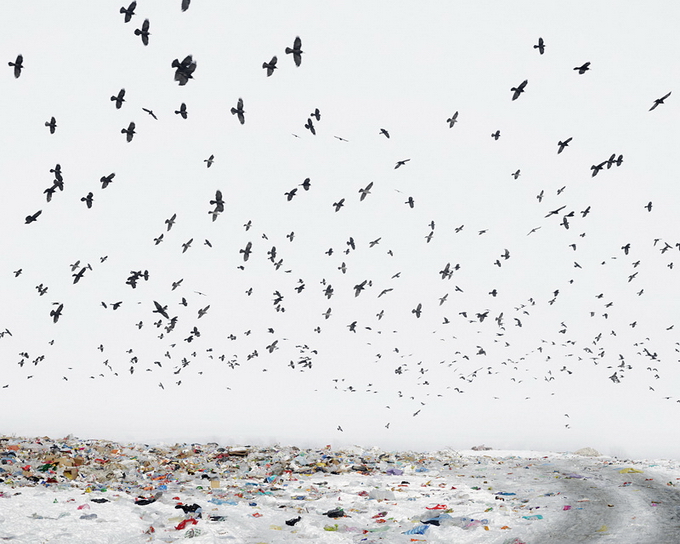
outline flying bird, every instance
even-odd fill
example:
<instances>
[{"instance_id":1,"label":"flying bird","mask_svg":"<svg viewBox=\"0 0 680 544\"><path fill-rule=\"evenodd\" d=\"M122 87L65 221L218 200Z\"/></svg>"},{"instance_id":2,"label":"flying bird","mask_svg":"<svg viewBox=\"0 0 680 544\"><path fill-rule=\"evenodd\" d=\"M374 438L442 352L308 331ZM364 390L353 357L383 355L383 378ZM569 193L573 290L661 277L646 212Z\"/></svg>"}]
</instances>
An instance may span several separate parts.
<instances>
[{"instance_id":1,"label":"flying bird","mask_svg":"<svg viewBox=\"0 0 680 544\"><path fill-rule=\"evenodd\" d=\"M243 102L242 98L239 98L237 104L236 108L232 107L231 110L232 115L237 115L239 121L243 126L245 122L245 120L243 106Z\"/></svg>"},{"instance_id":2,"label":"flying bird","mask_svg":"<svg viewBox=\"0 0 680 544\"><path fill-rule=\"evenodd\" d=\"M49 127L50 133L50 134L54 134L56 130L57 126L55 117L53 115L50 120L50 121L45 122L45 127Z\"/></svg>"},{"instance_id":3,"label":"flying bird","mask_svg":"<svg viewBox=\"0 0 680 544\"><path fill-rule=\"evenodd\" d=\"M91 209L93 201L93 194L94 193L90 192L85 196L80 199L81 201L86 203L88 209Z\"/></svg>"},{"instance_id":4,"label":"flying bird","mask_svg":"<svg viewBox=\"0 0 680 544\"><path fill-rule=\"evenodd\" d=\"M305 123L304 127L310 131L313 135L316 135L316 131L312 121L311 118L308 118L307 123Z\"/></svg>"},{"instance_id":5,"label":"flying bird","mask_svg":"<svg viewBox=\"0 0 680 544\"><path fill-rule=\"evenodd\" d=\"M154 309L152 313L159 313L159 314L167 319L171 319L170 318L168 314L167 311L168 306L167 305L163 306L158 303L158 302L154 300L153 302L155 306L155 311Z\"/></svg>"},{"instance_id":6,"label":"flying bird","mask_svg":"<svg viewBox=\"0 0 680 544\"><path fill-rule=\"evenodd\" d=\"M14 76L15 78L19 78L21 74L22 69L24 68L23 63L23 55L19 54L14 62L9 62L8 65L12 67L14 67Z\"/></svg>"},{"instance_id":7,"label":"flying bird","mask_svg":"<svg viewBox=\"0 0 680 544\"><path fill-rule=\"evenodd\" d=\"M543 55L545 50L545 45L544 41L542 37L539 37L538 42L539 43L533 46L534 49L538 49L540 54Z\"/></svg>"},{"instance_id":8,"label":"flying bird","mask_svg":"<svg viewBox=\"0 0 680 544\"><path fill-rule=\"evenodd\" d=\"M187 113L186 104L182 103L179 110L175 110L174 113L180 115L183 119L187 119L188 111Z\"/></svg>"},{"instance_id":9,"label":"flying bird","mask_svg":"<svg viewBox=\"0 0 680 544\"><path fill-rule=\"evenodd\" d=\"M171 218L165 220L165 224L167 225L167 231L169 232L176 221L177 214L176 213L172 215Z\"/></svg>"},{"instance_id":10,"label":"flying bird","mask_svg":"<svg viewBox=\"0 0 680 544\"><path fill-rule=\"evenodd\" d=\"M134 122L130 122L128 127L126 130L125 128L121 129L121 133L126 134L126 139L128 143L131 142L135 133L135 128L136 126Z\"/></svg>"},{"instance_id":11,"label":"flying bird","mask_svg":"<svg viewBox=\"0 0 680 544\"><path fill-rule=\"evenodd\" d=\"M124 22L126 23L130 22L131 19L134 14L134 11L136 7L137 3L136 1L132 1L130 5L127 8L123 7L120 8L120 13L125 15L124 16Z\"/></svg>"},{"instance_id":12,"label":"flying bird","mask_svg":"<svg viewBox=\"0 0 680 544\"><path fill-rule=\"evenodd\" d=\"M654 102L652 106L649 111L650 111L654 110L658 106L665 103L664 101L671 95L671 92L668 92L667 94L660 98L654 100ZM15 75L17 78L16 73L16 69L15 71Z\"/></svg>"},{"instance_id":13,"label":"flying bird","mask_svg":"<svg viewBox=\"0 0 680 544\"><path fill-rule=\"evenodd\" d=\"M148 46L149 40L149 20L145 19L142 25L142 29L135 29L134 34L141 37L142 43L146 46Z\"/></svg>"},{"instance_id":14,"label":"flying bird","mask_svg":"<svg viewBox=\"0 0 680 544\"><path fill-rule=\"evenodd\" d=\"M276 65L278 60L276 56L273 56L269 63L265 62L264 62L262 66L262 68L267 70L267 77L271 76L273 74L275 69L277 69Z\"/></svg>"},{"instance_id":15,"label":"flying bird","mask_svg":"<svg viewBox=\"0 0 680 544\"><path fill-rule=\"evenodd\" d=\"M315 118L317 122L319 122L321 118L320 110L317 108L315 108L315 111L310 114L310 117L314 117Z\"/></svg>"},{"instance_id":16,"label":"flying bird","mask_svg":"<svg viewBox=\"0 0 680 544\"><path fill-rule=\"evenodd\" d=\"M293 49L286 47L285 52L287 54L293 54L295 64L299 67L301 63L303 51L301 49L301 41L300 37L296 37L294 41Z\"/></svg>"},{"instance_id":17,"label":"flying bird","mask_svg":"<svg viewBox=\"0 0 680 544\"><path fill-rule=\"evenodd\" d=\"M188 80L193 78L193 74L198 64L193 60L192 55L187 55L181 62L177 59L173 60L171 66L176 69L174 79L181 86L185 86Z\"/></svg>"},{"instance_id":18,"label":"flying bird","mask_svg":"<svg viewBox=\"0 0 680 544\"><path fill-rule=\"evenodd\" d=\"M449 128L453 128L453 127L457 121L458 116L459 112L457 110L451 117L446 120L449 125Z\"/></svg>"},{"instance_id":19,"label":"flying bird","mask_svg":"<svg viewBox=\"0 0 680 544\"><path fill-rule=\"evenodd\" d=\"M203 161L206 163L207 168L210 168L214 162L214 156L212 153L211 156Z\"/></svg>"},{"instance_id":20,"label":"flying bird","mask_svg":"<svg viewBox=\"0 0 680 544\"><path fill-rule=\"evenodd\" d=\"M184 12L188 10L190 5L191 0L182 0L181 3L181 8L182 12Z\"/></svg>"},{"instance_id":21,"label":"flying bird","mask_svg":"<svg viewBox=\"0 0 680 544\"><path fill-rule=\"evenodd\" d=\"M345 199L341 199L337 202L334 202L333 205L335 208L335 212L337 212L343 207Z\"/></svg>"},{"instance_id":22,"label":"flying bird","mask_svg":"<svg viewBox=\"0 0 680 544\"><path fill-rule=\"evenodd\" d=\"M243 258L244 262L248 261L249 257L252 252L251 247L252 249L252 242L248 242L245 248L240 250L239 249L239 253L243 254Z\"/></svg>"},{"instance_id":23,"label":"flying bird","mask_svg":"<svg viewBox=\"0 0 680 544\"><path fill-rule=\"evenodd\" d=\"M512 87L510 90L513 92L512 101L516 100L524 91L528 83L528 80L524 80L521 84L516 87Z\"/></svg>"},{"instance_id":24,"label":"flying bird","mask_svg":"<svg viewBox=\"0 0 680 544\"><path fill-rule=\"evenodd\" d=\"M42 212L42 210L40 210L31 215L25 217L25 224L29 224L35 222Z\"/></svg>"},{"instance_id":25,"label":"flying bird","mask_svg":"<svg viewBox=\"0 0 680 544\"><path fill-rule=\"evenodd\" d=\"M496 132L491 134L491 136L496 142L500 137L500 130L496 130Z\"/></svg>"},{"instance_id":26,"label":"flying bird","mask_svg":"<svg viewBox=\"0 0 680 544\"><path fill-rule=\"evenodd\" d=\"M102 189L104 189L108 187L108 185L112 183L114 176L115 178L115 173L112 173L107 176L103 176L99 179L102 184Z\"/></svg>"},{"instance_id":27,"label":"flying bird","mask_svg":"<svg viewBox=\"0 0 680 544\"><path fill-rule=\"evenodd\" d=\"M302 186L305 191L307 191L309 190L311 186L311 182L310 178L306 178L300 186Z\"/></svg>"},{"instance_id":28,"label":"flying bird","mask_svg":"<svg viewBox=\"0 0 680 544\"><path fill-rule=\"evenodd\" d=\"M142 110L147 113L156 120L158 120L157 116L155 114L152 110L142 107Z\"/></svg>"},{"instance_id":29,"label":"flying bird","mask_svg":"<svg viewBox=\"0 0 680 544\"><path fill-rule=\"evenodd\" d=\"M574 137L570 137L564 141L558 141L558 149L557 153L559 154L563 151L565 147L567 147L573 138Z\"/></svg>"},{"instance_id":30,"label":"flying bird","mask_svg":"<svg viewBox=\"0 0 680 544\"><path fill-rule=\"evenodd\" d=\"M382 128L381 127L379 134L383 134L385 137L389 139L390 138L390 134L389 133L386 129Z\"/></svg>"},{"instance_id":31,"label":"flying bird","mask_svg":"<svg viewBox=\"0 0 680 544\"><path fill-rule=\"evenodd\" d=\"M412 310L412 313L415 314L416 318L420 318L422 311L422 305L423 304L419 303L416 308Z\"/></svg>"},{"instance_id":32,"label":"flying bird","mask_svg":"<svg viewBox=\"0 0 680 544\"><path fill-rule=\"evenodd\" d=\"M59 306L55 309L50 311L50 315L53 319L53 323L57 323L59 319L62 315L63 308L63 304L59 303L54 303L54 304Z\"/></svg>"},{"instance_id":33,"label":"flying bird","mask_svg":"<svg viewBox=\"0 0 680 544\"><path fill-rule=\"evenodd\" d=\"M397 169L402 166L406 164L406 162L410 161L410 159L407 159L403 160L399 160L396 164L394 168Z\"/></svg>"},{"instance_id":34,"label":"flying bird","mask_svg":"<svg viewBox=\"0 0 680 544\"><path fill-rule=\"evenodd\" d=\"M373 182L370 182L365 188L358 191L361 195L360 197L360 201L363 201L368 194L370 194L370 190L373 186Z\"/></svg>"},{"instance_id":35,"label":"flying bird","mask_svg":"<svg viewBox=\"0 0 680 544\"><path fill-rule=\"evenodd\" d=\"M118 94L110 97L110 101L115 102L115 105L116 109L120 109L125 101L124 97L126 92L124 88L122 88L118 93Z\"/></svg>"},{"instance_id":36,"label":"flying bird","mask_svg":"<svg viewBox=\"0 0 680 544\"><path fill-rule=\"evenodd\" d=\"M580 75L585 74L586 71L588 71L591 63L589 62L587 62L582 65L578 67L573 68L573 70L577 70Z\"/></svg>"}]
</instances>

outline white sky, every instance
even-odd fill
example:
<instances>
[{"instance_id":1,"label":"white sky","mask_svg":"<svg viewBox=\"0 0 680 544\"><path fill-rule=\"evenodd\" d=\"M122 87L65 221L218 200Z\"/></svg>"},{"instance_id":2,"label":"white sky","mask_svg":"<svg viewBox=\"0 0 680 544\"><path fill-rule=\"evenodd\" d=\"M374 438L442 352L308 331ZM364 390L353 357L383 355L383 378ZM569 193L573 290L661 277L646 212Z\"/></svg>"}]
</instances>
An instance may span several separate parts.
<instances>
[{"instance_id":1,"label":"white sky","mask_svg":"<svg viewBox=\"0 0 680 544\"><path fill-rule=\"evenodd\" d=\"M91 436L117 439L359 444L415 449L486 444L511 448L574 449L588 444L610 455L679 456L680 440L673 431L680 408L678 267L669 268L678 255L678 110L676 94L650 113L653 100L678 89L676 3L619 7L621 3L447 2L241 3L197 0L182 14L179 1L140 0L131 23L124 24L119 2L82 1L64 6L41 0L9 7L0 46L5 63L23 54L25 68L18 80L9 65L0 72L1 180L0 329L13 333L0 338L2 431L6 433ZM182 88L173 79L172 60L190 54L199 63L192 81ZM159 339L154 299L179 318L175 330ZM45 203L55 163L62 165L65 189ZM624 154L624 163L591 177L589 168L614 154ZM208 213L217 188L224 192L225 212L213 223ZM131 270L148 270L150 277L134 290L124 283ZM298 35L302 40L302 66L283 52ZM133 34L146 17L151 21L148 48ZM315 137L303 127L315 107L322 112ZM287 202L284 194L309 177L313 185ZM75 286L69 264L93 266ZM240 97L244 99L245 126L229 112ZM108 98L125 87L127 100L119 111ZM269 79L261 65L277 54L279 67ZM49 315L56 301L64 304L63 318L55 325ZM266 254L274 245L284 264L276 271ZM448 263L461 265L449 281L437 274ZM526 92L513 103L510 88L527 79ZM311 370L286 366L306 355L312 358ZM120 131L132 121L138 126L131 144ZM356 298L353 287L366 279L373 284ZM246 264L239 252L250 241L254 251ZM282 313L272 305L275 290L284 296ZM59 125L53 136L43 124L53 115ZM114 172L114 182L102 191L99 178ZM532 47L540 35L547 43L544 56ZM358 190L372 182L372 193L360 203ZM573 142L558 156L556 142L570 137ZM92 210L79 200L90 191L95 195ZM335 289L330 301L323 296L323 279ZM564 213L574 211L569 230L560 225ZM572 68L591 61L591 70L580 76ZM164 221L176 212L177 224L167 233ZM36 223L24 225L25 216L43 210ZM185 340L195 325L202 335L190 343ZM187 103L187 121L172 112ZM458 111L458 122L451 130L445 120ZM336 214L332 205L343 197L346 205ZM203 161L213 154L216 163L208 170ZM210 304L208 313L198 321L197 311ZM350 236L357 248L345 255ZM421 302L422 318L411 312ZM266 352L275 339L280 350ZM503 329L493 320L503 313ZM474 316L489 310L483 323Z\"/></svg>"}]
</instances>

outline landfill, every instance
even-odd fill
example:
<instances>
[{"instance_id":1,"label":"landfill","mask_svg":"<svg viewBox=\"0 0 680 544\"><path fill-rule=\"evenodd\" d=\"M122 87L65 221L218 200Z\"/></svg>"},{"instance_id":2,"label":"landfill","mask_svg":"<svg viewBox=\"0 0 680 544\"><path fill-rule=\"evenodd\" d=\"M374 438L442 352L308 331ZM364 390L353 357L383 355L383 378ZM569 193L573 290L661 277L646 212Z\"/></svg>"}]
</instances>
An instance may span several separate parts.
<instances>
[{"instance_id":1,"label":"landfill","mask_svg":"<svg viewBox=\"0 0 680 544\"><path fill-rule=\"evenodd\" d=\"M436 542L518 544L597 542L676 544L680 541L680 460L632 460L603 456L590 447L571 453L494 450L487 446L459 451L451 449L434 452L391 452L365 447L304 449L292 446L269 446L202 444L150 445L68 437L61 439L0 436L0 540L18 543L128 543L185 541L278 544L293 542L374 543Z\"/></svg>"}]
</instances>

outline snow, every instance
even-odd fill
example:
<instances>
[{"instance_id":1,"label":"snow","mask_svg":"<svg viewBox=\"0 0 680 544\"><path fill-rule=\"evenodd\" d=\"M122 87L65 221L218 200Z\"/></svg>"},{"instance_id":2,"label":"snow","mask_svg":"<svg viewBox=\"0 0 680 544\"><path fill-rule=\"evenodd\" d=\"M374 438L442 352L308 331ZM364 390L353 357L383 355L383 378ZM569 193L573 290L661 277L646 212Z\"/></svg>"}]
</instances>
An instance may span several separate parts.
<instances>
[{"instance_id":1,"label":"snow","mask_svg":"<svg viewBox=\"0 0 680 544\"><path fill-rule=\"evenodd\" d=\"M230 448L212 444L141 445L69 438L62 440L5 438L0 440L0 539L18 543L114 543L173 542L190 538L198 542L219 542L280 544L298 541L338 542L545 543L605 542L670 544L680 542L680 460L632 460L572 453L504 450L416 452L386 452L377 448L303 449L287 446ZM147 504L135 504L142 497Z\"/></svg>"}]
</instances>

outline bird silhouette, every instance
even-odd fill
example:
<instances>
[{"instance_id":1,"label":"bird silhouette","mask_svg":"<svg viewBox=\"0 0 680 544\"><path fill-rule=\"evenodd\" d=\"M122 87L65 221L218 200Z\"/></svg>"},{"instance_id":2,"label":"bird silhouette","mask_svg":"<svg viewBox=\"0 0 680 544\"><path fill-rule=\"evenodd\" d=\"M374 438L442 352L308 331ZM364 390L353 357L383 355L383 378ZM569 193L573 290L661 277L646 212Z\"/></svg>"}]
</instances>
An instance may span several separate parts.
<instances>
[{"instance_id":1,"label":"bird silhouette","mask_svg":"<svg viewBox=\"0 0 680 544\"><path fill-rule=\"evenodd\" d=\"M317 108L315 108L315 111L310 114L310 117L314 117L315 118L317 122L319 122L321 118L320 110Z\"/></svg>"},{"instance_id":2,"label":"bird silhouette","mask_svg":"<svg viewBox=\"0 0 680 544\"><path fill-rule=\"evenodd\" d=\"M586 74L584 73L590 69L590 62L587 62L582 65L574 68L572 69L575 70L581 75Z\"/></svg>"},{"instance_id":3,"label":"bird silhouette","mask_svg":"<svg viewBox=\"0 0 680 544\"><path fill-rule=\"evenodd\" d=\"M19 54L14 62L9 62L8 65L12 67L14 67L14 76L15 78L19 78L24 67L23 64L23 55Z\"/></svg>"},{"instance_id":4,"label":"bird silhouette","mask_svg":"<svg viewBox=\"0 0 680 544\"><path fill-rule=\"evenodd\" d=\"M373 182L370 182L365 188L358 191L361 195L360 197L360 201L363 201L370 192L370 190L373 186Z\"/></svg>"},{"instance_id":5,"label":"bird silhouette","mask_svg":"<svg viewBox=\"0 0 680 544\"><path fill-rule=\"evenodd\" d=\"M406 162L410 161L410 159L406 159L404 160L399 160L396 164L394 168L397 169L400 167L405 165L406 163Z\"/></svg>"},{"instance_id":6,"label":"bird silhouette","mask_svg":"<svg viewBox=\"0 0 680 544\"><path fill-rule=\"evenodd\" d=\"M187 119L188 114L186 106L185 102L181 103L180 108L179 110L175 110L174 113L180 115L183 119Z\"/></svg>"},{"instance_id":7,"label":"bird silhouette","mask_svg":"<svg viewBox=\"0 0 680 544\"><path fill-rule=\"evenodd\" d=\"M126 140L128 143L131 142L135 133L135 128L136 126L134 122L130 122L128 127L126 130L125 128L121 129L121 133L126 134Z\"/></svg>"},{"instance_id":8,"label":"bird silhouette","mask_svg":"<svg viewBox=\"0 0 680 544\"><path fill-rule=\"evenodd\" d=\"M333 205L335 208L335 212L338 212L343 206L345 201L344 197L337 202L334 202Z\"/></svg>"},{"instance_id":9,"label":"bird silhouette","mask_svg":"<svg viewBox=\"0 0 680 544\"><path fill-rule=\"evenodd\" d=\"M197 64L193 59L192 55L187 55L181 62L177 59L173 60L171 66L176 69L174 79L181 86L185 86L189 79L193 79L193 74L196 70Z\"/></svg>"},{"instance_id":10,"label":"bird silhouette","mask_svg":"<svg viewBox=\"0 0 680 544\"><path fill-rule=\"evenodd\" d=\"M93 198L93 193L89 192L86 196L79 199L83 202L85 202L88 209L92 208Z\"/></svg>"},{"instance_id":11,"label":"bird silhouette","mask_svg":"<svg viewBox=\"0 0 680 544\"><path fill-rule=\"evenodd\" d=\"M385 137L389 139L390 138L390 134L389 133L386 129L382 128L381 127L379 134L381 134L385 136Z\"/></svg>"},{"instance_id":12,"label":"bird silhouette","mask_svg":"<svg viewBox=\"0 0 680 544\"><path fill-rule=\"evenodd\" d=\"M25 224L29 224L35 222L42 212L42 210L40 210L31 215L25 217Z\"/></svg>"},{"instance_id":13,"label":"bird silhouette","mask_svg":"<svg viewBox=\"0 0 680 544\"><path fill-rule=\"evenodd\" d=\"M491 136L496 142L500 137L500 130L496 130L496 132L492 133Z\"/></svg>"},{"instance_id":14,"label":"bird silhouette","mask_svg":"<svg viewBox=\"0 0 680 544\"><path fill-rule=\"evenodd\" d=\"M214 162L214 156L212 153L211 156L203 161L206 163L207 168L210 168Z\"/></svg>"},{"instance_id":15,"label":"bird silhouette","mask_svg":"<svg viewBox=\"0 0 680 544\"><path fill-rule=\"evenodd\" d=\"M184 12L188 10L190 5L191 0L181 0L181 11Z\"/></svg>"},{"instance_id":16,"label":"bird silhouette","mask_svg":"<svg viewBox=\"0 0 680 544\"><path fill-rule=\"evenodd\" d=\"M114 101L116 109L120 109L125 101L124 97L126 92L124 88L121 88L117 95L111 96L110 99L113 103Z\"/></svg>"},{"instance_id":17,"label":"bird silhouette","mask_svg":"<svg viewBox=\"0 0 680 544\"><path fill-rule=\"evenodd\" d=\"M239 249L239 253L243 254L243 258L244 262L247 262L252 252L251 247L252 249L252 242L248 242L245 248L240 250Z\"/></svg>"},{"instance_id":18,"label":"bird silhouette","mask_svg":"<svg viewBox=\"0 0 680 544\"><path fill-rule=\"evenodd\" d=\"M50 133L50 134L54 134L56 130L57 126L55 117L53 115L50 120L50 121L45 122L45 127L49 127Z\"/></svg>"},{"instance_id":19,"label":"bird silhouette","mask_svg":"<svg viewBox=\"0 0 680 544\"><path fill-rule=\"evenodd\" d=\"M564 141L558 141L558 149L557 153L559 154L563 151L565 147L567 147L573 138L574 137L570 137Z\"/></svg>"},{"instance_id":20,"label":"bird silhouette","mask_svg":"<svg viewBox=\"0 0 680 544\"><path fill-rule=\"evenodd\" d=\"M245 118L244 114L245 112L243 109L243 101L241 97L240 99L239 97L236 108L232 107L231 110L232 115L237 115L239 121L243 126L245 122Z\"/></svg>"},{"instance_id":21,"label":"bird silhouette","mask_svg":"<svg viewBox=\"0 0 680 544\"><path fill-rule=\"evenodd\" d=\"M303 51L301 50L302 44L300 37L299 36L294 39L293 48L286 47L285 52L287 54L292 54L294 59L295 64L298 68L301 64Z\"/></svg>"},{"instance_id":22,"label":"bird silhouette","mask_svg":"<svg viewBox=\"0 0 680 544\"><path fill-rule=\"evenodd\" d=\"M307 129L314 135L316 135L316 131L313 123L310 117L309 119L308 117L307 121L304 126Z\"/></svg>"},{"instance_id":23,"label":"bird silhouette","mask_svg":"<svg viewBox=\"0 0 680 544\"><path fill-rule=\"evenodd\" d=\"M58 305L57 308L50 311L50 315L52 318L54 323L57 323L60 318L62 315L64 305L61 303L54 303L54 305Z\"/></svg>"},{"instance_id":24,"label":"bird silhouette","mask_svg":"<svg viewBox=\"0 0 680 544\"><path fill-rule=\"evenodd\" d=\"M660 105L666 103L664 102L671 94L671 92L668 92L668 93L660 98L654 100L654 102L652 106L649 111L651 111L655 109ZM15 71L15 75L17 78L16 73L16 69Z\"/></svg>"},{"instance_id":25,"label":"bird silhouette","mask_svg":"<svg viewBox=\"0 0 680 544\"><path fill-rule=\"evenodd\" d=\"M457 121L457 120L459 113L457 110L451 117L446 120L449 125L449 128L453 128L453 127Z\"/></svg>"},{"instance_id":26,"label":"bird silhouette","mask_svg":"<svg viewBox=\"0 0 680 544\"><path fill-rule=\"evenodd\" d=\"M126 23L130 22L131 19L134 14L134 11L136 7L137 3L136 1L132 1L130 5L127 8L123 7L120 8L120 13L125 15L124 16L124 22Z\"/></svg>"},{"instance_id":27,"label":"bird silhouette","mask_svg":"<svg viewBox=\"0 0 680 544\"><path fill-rule=\"evenodd\" d=\"M543 55L545 50L545 45L544 41L542 37L539 37L538 42L539 43L533 46L534 49L538 49L540 54Z\"/></svg>"},{"instance_id":28,"label":"bird silhouette","mask_svg":"<svg viewBox=\"0 0 680 544\"><path fill-rule=\"evenodd\" d=\"M271 60L267 63L267 62L262 63L262 68L267 70L267 77L271 76L277 68L276 63L277 65L277 60L278 60L276 56L273 56Z\"/></svg>"},{"instance_id":29,"label":"bird silhouette","mask_svg":"<svg viewBox=\"0 0 680 544\"><path fill-rule=\"evenodd\" d=\"M512 87L510 90L513 92L512 101L516 100L524 91L525 93L525 89L528 83L528 80L524 80L521 84L516 87Z\"/></svg>"},{"instance_id":30,"label":"bird silhouette","mask_svg":"<svg viewBox=\"0 0 680 544\"><path fill-rule=\"evenodd\" d=\"M102 176L100 179L101 184L102 182L102 187L100 188L104 189L108 187L108 185L112 183L114 176L115 178L115 173L112 173L107 176Z\"/></svg>"},{"instance_id":31,"label":"bird silhouette","mask_svg":"<svg viewBox=\"0 0 680 544\"><path fill-rule=\"evenodd\" d=\"M142 25L142 29L135 29L134 34L141 37L142 42L144 46L148 46L150 33L149 30L149 20L145 19Z\"/></svg>"},{"instance_id":32,"label":"bird silhouette","mask_svg":"<svg viewBox=\"0 0 680 544\"><path fill-rule=\"evenodd\" d=\"M157 116L155 114L152 110L142 107L142 110L147 113L156 120L158 120Z\"/></svg>"}]
</instances>

